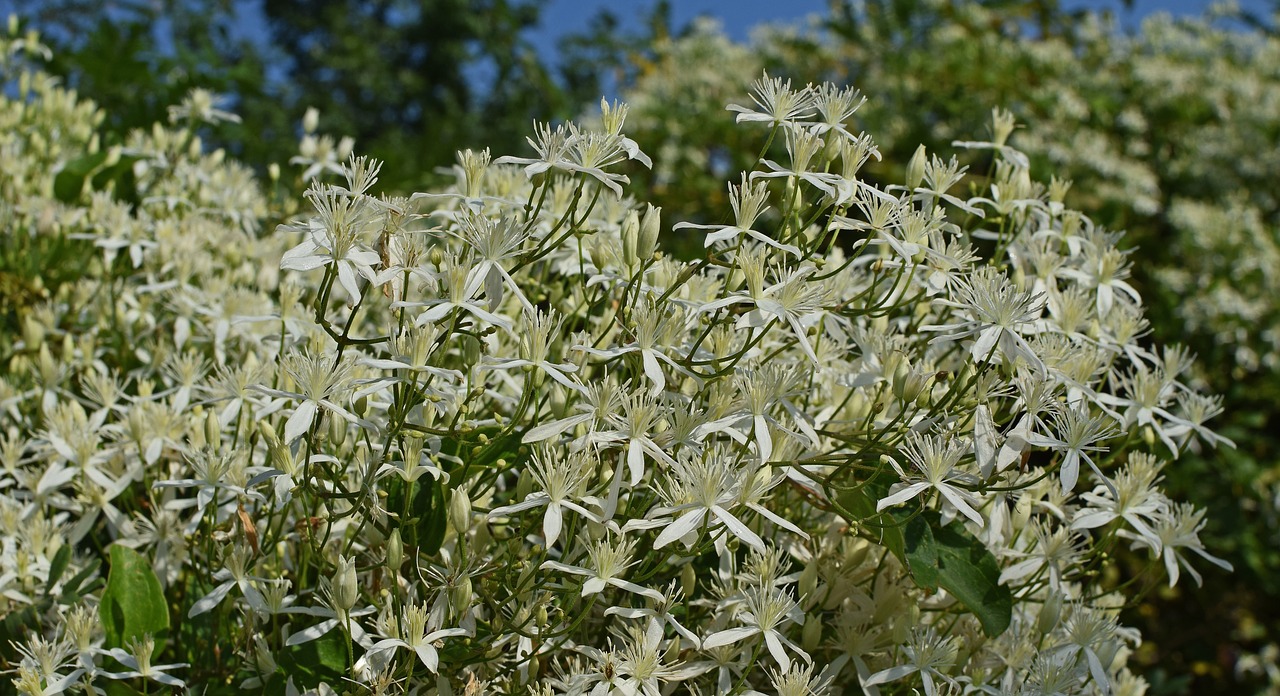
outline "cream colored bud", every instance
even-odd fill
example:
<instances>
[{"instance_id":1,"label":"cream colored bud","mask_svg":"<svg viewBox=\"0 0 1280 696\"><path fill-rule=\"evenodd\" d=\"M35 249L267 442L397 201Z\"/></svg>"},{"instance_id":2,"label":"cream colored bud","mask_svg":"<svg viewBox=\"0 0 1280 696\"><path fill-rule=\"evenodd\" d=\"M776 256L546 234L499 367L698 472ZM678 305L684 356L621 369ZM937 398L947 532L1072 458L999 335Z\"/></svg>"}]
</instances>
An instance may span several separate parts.
<instances>
[{"instance_id":1,"label":"cream colored bud","mask_svg":"<svg viewBox=\"0 0 1280 696\"><path fill-rule=\"evenodd\" d=\"M822 621L820 617L809 613L806 617L802 632L802 646L805 651L811 653L818 648L822 637Z\"/></svg>"},{"instance_id":2,"label":"cream colored bud","mask_svg":"<svg viewBox=\"0 0 1280 696\"><path fill-rule=\"evenodd\" d=\"M261 435L267 442L269 446L276 447L280 445L280 440L278 435L269 422L263 420L258 422L258 428Z\"/></svg>"},{"instance_id":3,"label":"cream colored bud","mask_svg":"<svg viewBox=\"0 0 1280 696\"><path fill-rule=\"evenodd\" d=\"M909 189L913 190L922 184L926 165L926 150L924 146L920 144L907 165L906 176L906 184Z\"/></svg>"},{"instance_id":4,"label":"cream colored bud","mask_svg":"<svg viewBox=\"0 0 1280 696\"><path fill-rule=\"evenodd\" d=\"M335 154L339 160L347 160L351 155L353 151L355 142L354 139L349 136L344 136L339 142Z\"/></svg>"},{"instance_id":5,"label":"cream colored bud","mask_svg":"<svg viewBox=\"0 0 1280 696\"><path fill-rule=\"evenodd\" d=\"M640 219L637 211L629 211L621 228L621 236L623 264L632 270L639 266L641 257L638 250L640 231Z\"/></svg>"},{"instance_id":6,"label":"cream colored bud","mask_svg":"<svg viewBox=\"0 0 1280 696\"><path fill-rule=\"evenodd\" d=\"M268 172L270 180L273 182L279 181L281 173L279 164L273 162L268 167Z\"/></svg>"},{"instance_id":7,"label":"cream colored bud","mask_svg":"<svg viewBox=\"0 0 1280 696\"><path fill-rule=\"evenodd\" d=\"M354 607L359 597L359 592L354 559L348 559L343 556L338 556L335 571L332 581L332 599L336 609L347 611Z\"/></svg>"},{"instance_id":8,"label":"cream colored bud","mask_svg":"<svg viewBox=\"0 0 1280 696\"><path fill-rule=\"evenodd\" d=\"M204 433L206 441L216 452L221 440L221 425L215 412L210 411L205 418L204 429Z\"/></svg>"},{"instance_id":9,"label":"cream colored bud","mask_svg":"<svg viewBox=\"0 0 1280 696\"><path fill-rule=\"evenodd\" d=\"M681 576L682 588L686 597L692 597L697 588L697 574L692 564L686 564L682 570Z\"/></svg>"},{"instance_id":10,"label":"cream colored bud","mask_svg":"<svg viewBox=\"0 0 1280 696\"><path fill-rule=\"evenodd\" d=\"M798 588L802 598L806 598L813 593L816 589L819 577L818 570L818 565L816 561L811 561L800 574Z\"/></svg>"},{"instance_id":11,"label":"cream colored bud","mask_svg":"<svg viewBox=\"0 0 1280 696\"><path fill-rule=\"evenodd\" d=\"M347 422L342 418L331 413L328 419L329 431L329 439L335 446L341 446L345 441L347 433Z\"/></svg>"},{"instance_id":12,"label":"cream colored bud","mask_svg":"<svg viewBox=\"0 0 1280 696\"><path fill-rule=\"evenodd\" d=\"M45 327L31 316L26 316L23 322L23 339L25 344L28 349L33 349L44 344L46 334Z\"/></svg>"},{"instance_id":13,"label":"cream colored bud","mask_svg":"<svg viewBox=\"0 0 1280 696\"><path fill-rule=\"evenodd\" d=\"M1048 596L1042 605L1037 617L1037 628L1042 635L1046 635L1052 631L1058 624L1061 616L1062 602L1061 593L1050 591Z\"/></svg>"},{"instance_id":14,"label":"cream colored bud","mask_svg":"<svg viewBox=\"0 0 1280 696\"><path fill-rule=\"evenodd\" d=\"M465 489L460 487L453 490L450 497L448 511L449 521L455 532L464 536L471 528L472 508L471 502Z\"/></svg>"},{"instance_id":15,"label":"cream colored bud","mask_svg":"<svg viewBox=\"0 0 1280 696\"><path fill-rule=\"evenodd\" d=\"M529 469L525 469L521 473L517 482L515 496L515 500L522 501L532 493L535 483L533 475Z\"/></svg>"},{"instance_id":16,"label":"cream colored bud","mask_svg":"<svg viewBox=\"0 0 1280 696\"><path fill-rule=\"evenodd\" d=\"M647 259L653 256L655 252L661 224L661 208L648 204L641 221L639 234L636 247L636 256L641 259Z\"/></svg>"},{"instance_id":17,"label":"cream colored bud","mask_svg":"<svg viewBox=\"0 0 1280 696\"><path fill-rule=\"evenodd\" d=\"M388 569L394 572L399 570L404 560L404 545L399 528L392 530L386 544L386 562Z\"/></svg>"},{"instance_id":18,"label":"cream colored bud","mask_svg":"<svg viewBox=\"0 0 1280 696\"><path fill-rule=\"evenodd\" d=\"M309 107L305 113L302 123L304 133L309 134L314 133L318 126L319 113L317 109L313 107Z\"/></svg>"}]
</instances>

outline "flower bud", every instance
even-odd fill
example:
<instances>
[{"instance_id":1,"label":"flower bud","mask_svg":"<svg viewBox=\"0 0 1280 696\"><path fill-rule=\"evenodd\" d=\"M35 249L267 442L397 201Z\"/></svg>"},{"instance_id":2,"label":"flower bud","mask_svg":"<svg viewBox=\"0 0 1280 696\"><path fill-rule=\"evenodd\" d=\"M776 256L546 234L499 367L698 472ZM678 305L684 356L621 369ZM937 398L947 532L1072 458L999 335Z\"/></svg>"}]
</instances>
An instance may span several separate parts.
<instances>
[{"instance_id":1,"label":"flower bud","mask_svg":"<svg viewBox=\"0 0 1280 696\"><path fill-rule=\"evenodd\" d=\"M304 133L309 134L314 133L318 126L319 113L317 109L313 107L309 107L305 113L302 123Z\"/></svg>"},{"instance_id":2,"label":"flower bud","mask_svg":"<svg viewBox=\"0 0 1280 696\"><path fill-rule=\"evenodd\" d=\"M640 219L637 211L629 211L621 228L622 258L624 265L630 269L635 269L639 267L641 257L639 253Z\"/></svg>"},{"instance_id":3,"label":"flower bud","mask_svg":"<svg viewBox=\"0 0 1280 696\"><path fill-rule=\"evenodd\" d=\"M473 592L472 582L469 576L462 576L449 590L449 598L452 609L458 614L462 614L469 610L472 604Z\"/></svg>"},{"instance_id":4,"label":"flower bud","mask_svg":"<svg viewBox=\"0 0 1280 696\"><path fill-rule=\"evenodd\" d=\"M342 418L331 414L329 418L329 440L336 446L340 446L344 443L347 433L347 422Z\"/></svg>"},{"instance_id":5,"label":"flower bud","mask_svg":"<svg viewBox=\"0 0 1280 696\"><path fill-rule=\"evenodd\" d=\"M471 529L472 506L468 495L464 489L460 487L454 489L451 494L448 507L449 523L457 534L464 535Z\"/></svg>"},{"instance_id":6,"label":"flower bud","mask_svg":"<svg viewBox=\"0 0 1280 696\"><path fill-rule=\"evenodd\" d=\"M909 190L913 190L920 186L923 180L926 164L926 150L924 145L920 145L915 152L907 165L906 176L906 184Z\"/></svg>"},{"instance_id":7,"label":"flower bud","mask_svg":"<svg viewBox=\"0 0 1280 696\"><path fill-rule=\"evenodd\" d=\"M806 598L814 592L817 586L818 580L818 565L816 561L811 561L804 569L801 573L799 579L799 592L802 598Z\"/></svg>"},{"instance_id":8,"label":"flower bud","mask_svg":"<svg viewBox=\"0 0 1280 696\"><path fill-rule=\"evenodd\" d=\"M534 478L529 469L524 469L519 476L516 487L515 500L521 501L528 497L532 492L535 484Z\"/></svg>"},{"instance_id":9,"label":"flower bud","mask_svg":"<svg viewBox=\"0 0 1280 696\"><path fill-rule=\"evenodd\" d=\"M386 564L389 570L394 572L399 570L404 560L404 545L399 528L392 530L386 544Z\"/></svg>"},{"instance_id":10,"label":"flower bud","mask_svg":"<svg viewBox=\"0 0 1280 696\"><path fill-rule=\"evenodd\" d=\"M681 578L683 591L686 597L692 597L697 588L697 576L692 564L687 564L682 568Z\"/></svg>"},{"instance_id":11,"label":"flower bud","mask_svg":"<svg viewBox=\"0 0 1280 696\"><path fill-rule=\"evenodd\" d=\"M655 251L661 223L661 208L649 204L641 220L640 229L636 247L636 254L638 258L643 260L651 258Z\"/></svg>"},{"instance_id":12,"label":"flower bud","mask_svg":"<svg viewBox=\"0 0 1280 696\"><path fill-rule=\"evenodd\" d=\"M810 614L805 617L805 622L802 629L802 646L806 652L811 653L818 648L822 637L822 621L820 617L814 614Z\"/></svg>"},{"instance_id":13,"label":"flower bud","mask_svg":"<svg viewBox=\"0 0 1280 696\"><path fill-rule=\"evenodd\" d=\"M204 427L204 432L206 443L216 452L220 444L221 436L221 425L215 412L211 411L206 416Z\"/></svg>"},{"instance_id":14,"label":"flower bud","mask_svg":"<svg viewBox=\"0 0 1280 696\"><path fill-rule=\"evenodd\" d=\"M349 559L340 555L337 560L335 571L332 581L332 597L334 608L345 612L353 608L358 600L359 593L354 559Z\"/></svg>"},{"instance_id":15,"label":"flower bud","mask_svg":"<svg viewBox=\"0 0 1280 696\"><path fill-rule=\"evenodd\" d=\"M996 107L992 109L993 132L993 142L998 146L1004 146L1015 127L1016 123L1012 112Z\"/></svg>"},{"instance_id":16,"label":"flower bud","mask_svg":"<svg viewBox=\"0 0 1280 696\"><path fill-rule=\"evenodd\" d=\"M1062 602L1061 593L1050 591L1045 601L1042 605L1037 618L1037 628L1042 635L1048 634L1057 626L1061 616Z\"/></svg>"},{"instance_id":17,"label":"flower bud","mask_svg":"<svg viewBox=\"0 0 1280 696\"><path fill-rule=\"evenodd\" d=\"M46 336L45 326L31 316L26 316L23 322L23 339L27 348L30 349L43 344Z\"/></svg>"}]
</instances>

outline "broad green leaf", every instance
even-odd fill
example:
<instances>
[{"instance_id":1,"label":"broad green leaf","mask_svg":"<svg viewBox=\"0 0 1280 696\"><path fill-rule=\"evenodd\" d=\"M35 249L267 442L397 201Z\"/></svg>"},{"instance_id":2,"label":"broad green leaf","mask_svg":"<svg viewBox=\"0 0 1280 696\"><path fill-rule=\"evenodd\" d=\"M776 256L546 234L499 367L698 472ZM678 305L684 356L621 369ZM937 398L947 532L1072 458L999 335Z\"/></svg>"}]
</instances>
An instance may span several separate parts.
<instances>
[{"instance_id":1,"label":"broad green leaf","mask_svg":"<svg viewBox=\"0 0 1280 696\"><path fill-rule=\"evenodd\" d=\"M918 586L931 590L943 587L975 615L987 635L993 637L1003 633L1011 623L1012 597L1008 588L999 583L1000 571L995 558L979 540L957 525L943 525L938 512L926 511L909 520L904 531L905 559Z\"/></svg>"},{"instance_id":2,"label":"broad green leaf","mask_svg":"<svg viewBox=\"0 0 1280 696\"><path fill-rule=\"evenodd\" d=\"M839 492L836 497L839 507L838 512L852 523L856 525L861 535L887 548L900 559L904 558L903 521L891 511L877 512L876 507L879 500L888 494L890 483L887 476L883 474Z\"/></svg>"},{"instance_id":3,"label":"broad green leaf","mask_svg":"<svg viewBox=\"0 0 1280 696\"><path fill-rule=\"evenodd\" d=\"M304 688L314 688L323 683L337 683L347 676L347 645L345 637L341 630L336 628L317 639L285 648L277 655L277 663L287 676L293 677L296 686ZM276 681L272 679L269 684Z\"/></svg>"},{"instance_id":4,"label":"broad green leaf","mask_svg":"<svg viewBox=\"0 0 1280 696\"><path fill-rule=\"evenodd\" d=\"M115 544L110 549L110 569L106 586L102 594L99 610L106 636L107 648L125 647L128 642L145 634L157 635L171 627L168 609L160 584L147 558L126 546Z\"/></svg>"},{"instance_id":5,"label":"broad green leaf","mask_svg":"<svg viewBox=\"0 0 1280 696\"><path fill-rule=\"evenodd\" d=\"M429 476L423 476L414 483L409 484L399 479L392 480L388 487L387 505L389 510L402 516L399 524L404 542L409 548L416 547L428 555L438 552L444 537L446 526L447 505L443 486ZM412 486L411 498L406 509L405 495L410 486Z\"/></svg>"}]
</instances>

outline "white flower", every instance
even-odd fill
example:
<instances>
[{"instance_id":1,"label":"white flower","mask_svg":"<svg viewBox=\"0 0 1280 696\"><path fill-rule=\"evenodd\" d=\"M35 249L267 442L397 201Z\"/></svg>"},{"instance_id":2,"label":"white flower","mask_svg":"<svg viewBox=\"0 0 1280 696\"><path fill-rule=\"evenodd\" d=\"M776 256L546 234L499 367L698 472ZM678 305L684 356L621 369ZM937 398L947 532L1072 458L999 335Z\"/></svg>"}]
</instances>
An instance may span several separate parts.
<instances>
[{"instance_id":1,"label":"white flower","mask_svg":"<svg viewBox=\"0 0 1280 696\"><path fill-rule=\"evenodd\" d=\"M576 497L580 489L589 479L594 469L595 461L585 451L562 456L551 448L532 454L528 466L542 490L532 493L521 502L496 508L489 512L488 519L492 520L542 506L546 507L543 520L544 547L550 548L557 543L563 523L564 509L571 510L590 521L599 523L601 518L570 498ZM599 502L588 497L585 501Z\"/></svg>"},{"instance_id":2,"label":"white flower","mask_svg":"<svg viewBox=\"0 0 1280 696\"><path fill-rule=\"evenodd\" d=\"M102 651L117 660L129 670L125 672L99 672L100 675L112 679L122 679L143 678L176 688L185 688L185 682L166 673L170 670L189 667L186 663L159 665L151 665L151 659L155 646L151 635L146 635L132 642L129 651L118 648Z\"/></svg>"},{"instance_id":3,"label":"white flower","mask_svg":"<svg viewBox=\"0 0 1280 696\"><path fill-rule=\"evenodd\" d=\"M787 649L794 653L807 663L811 662L809 655L785 636L779 629L786 622L802 624L804 613L787 592L775 587L750 587L746 589L745 606L738 612L736 618L742 621L746 626L722 630L707 636L702 642L702 650L709 650L722 646L730 645L757 635L762 636L768 651L783 671L790 669L791 661Z\"/></svg>"},{"instance_id":4,"label":"white flower","mask_svg":"<svg viewBox=\"0 0 1280 696\"><path fill-rule=\"evenodd\" d=\"M584 597L601 592L610 586L657 600L663 599L661 593L625 580L620 577L626 569L640 561L632 559L635 543L631 540L619 538L610 535L589 545L587 550L589 567L572 566L561 562L548 560L541 565L541 569L550 569L574 575L587 577L580 594Z\"/></svg>"},{"instance_id":5,"label":"white flower","mask_svg":"<svg viewBox=\"0 0 1280 696\"><path fill-rule=\"evenodd\" d=\"M1064 406L1055 410L1052 415L1056 437L1032 433L1025 439L1030 445L1048 447L1066 453L1060 465L1060 478L1064 493L1072 491L1078 479L1080 460L1084 461L1101 480L1106 481L1105 477L1089 455L1090 452L1106 451L1106 448L1095 444L1119 433L1109 422L1109 418L1104 415L1090 417L1085 411L1074 407Z\"/></svg>"},{"instance_id":6,"label":"white flower","mask_svg":"<svg viewBox=\"0 0 1280 696\"><path fill-rule=\"evenodd\" d=\"M362 660L373 661L381 654L391 652L398 648L407 649L415 654L424 667L434 673L438 671L438 654L434 644L444 638L469 635L466 630L458 628L431 630L428 621L430 613L423 605L411 604L406 606L397 627L398 637L392 637L381 640L369 647L368 652Z\"/></svg>"},{"instance_id":7,"label":"white flower","mask_svg":"<svg viewBox=\"0 0 1280 696\"><path fill-rule=\"evenodd\" d=\"M909 642L900 648L906 658L906 662L873 674L863 682L864 686L869 687L897 680L919 672L927 696L939 696L935 679L953 683L953 679L941 671L953 666L957 656L958 648L953 638L938 635L932 627L917 627L913 632Z\"/></svg>"},{"instance_id":8,"label":"white flower","mask_svg":"<svg viewBox=\"0 0 1280 696\"><path fill-rule=\"evenodd\" d=\"M380 213L366 196L353 196L338 187L315 184L307 193L319 212L321 218L311 220L301 226L281 228L302 230L307 236L300 244L286 252L281 259L280 269L307 271L334 265L338 282L352 299L360 300L361 294L356 278L357 272L373 284L379 281L374 266L381 264L379 255L360 241L364 231L378 220Z\"/></svg>"},{"instance_id":9,"label":"white flower","mask_svg":"<svg viewBox=\"0 0 1280 696\"><path fill-rule=\"evenodd\" d=\"M984 527L984 519L976 509L981 504L972 493L956 486L951 482L971 480L971 475L955 470L960 460L970 449L969 444L959 438L949 438L939 435L920 435L912 432L903 447L902 454L915 468L910 474L902 468L895 459L890 458L890 463L902 478L902 482L894 484L888 495L877 503L877 512L910 500L931 489L937 490L945 502L974 522L980 527Z\"/></svg>"}]
</instances>

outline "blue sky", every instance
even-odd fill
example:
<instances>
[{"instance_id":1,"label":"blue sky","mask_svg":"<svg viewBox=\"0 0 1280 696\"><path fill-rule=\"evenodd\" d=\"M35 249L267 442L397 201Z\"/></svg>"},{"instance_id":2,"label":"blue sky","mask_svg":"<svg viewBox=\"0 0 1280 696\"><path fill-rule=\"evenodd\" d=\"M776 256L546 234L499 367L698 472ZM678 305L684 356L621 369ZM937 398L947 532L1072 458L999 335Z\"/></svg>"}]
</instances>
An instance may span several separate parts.
<instances>
[{"instance_id":1,"label":"blue sky","mask_svg":"<svg viewBox=\"0 0 1280 696\"><path fill-rule=\"evenodd\" d=\"M670 0L674 25L680 27L701 14L718 18L729 36L738 40L746 40L753 26L768 21L799 22L812 13L825 14L829 5L828 0ZM612 10L624 26L633 25L648 14L656 4L656 0L547 0L543 10L541 26L531 37L540 52L551 57L556 39L566 33L586 29L592 16L605 9ZM1211 5L1207 0L1135 0L1132 10L1125 10L1120 0L1063 0L1064 6L1114 10L1125 25L1136 24L1143 16L1160 11L1167 11L1176 15L1199 15ZM1242 8L1264 12L1268 6L1267 0L1238 0Z\"/></svg>"}]
</instances>

